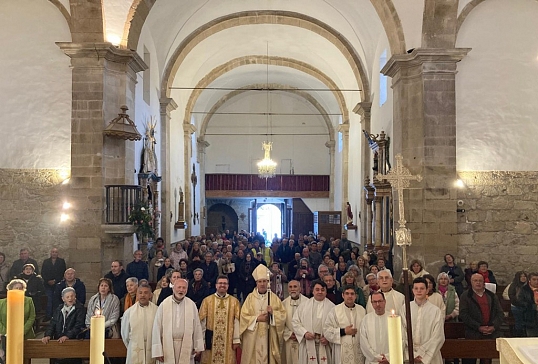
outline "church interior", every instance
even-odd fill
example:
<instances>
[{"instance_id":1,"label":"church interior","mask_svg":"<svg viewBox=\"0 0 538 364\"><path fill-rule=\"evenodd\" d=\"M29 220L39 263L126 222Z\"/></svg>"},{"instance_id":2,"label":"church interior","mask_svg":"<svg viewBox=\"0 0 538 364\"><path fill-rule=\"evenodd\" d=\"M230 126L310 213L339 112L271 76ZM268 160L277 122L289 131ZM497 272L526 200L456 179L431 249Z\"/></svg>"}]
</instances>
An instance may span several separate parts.
<instances>
[{"instance_id":1,"label":"church interior","mask_svg":"<svg viewBox=\"0 0 538 364\"><path fill-rule=\"evenodd\" d=\"M153 228L168 245L184 238L226 230L256 230L256 209L270 203L281 212L281 234L316 232L314 223L326 222L360 246L394 253L394 267L402 267L402 254L393 237L402 211L412 239L407 258L423 260L426 270L437 272L446 253L452 253L462 267L475 260L486 260L501 284L507 284L517 270L536 270L538 223L538 162L534 158L538 133L538 37L538 2L534 0L265 0L251 1L229 0L22 0L1 2L0 64L1 142L4 147L0 164L0 248L9 262L18 259L19 248L28 247L33 258L42 262L54 245L91 290L116 258L130 261L134 250L146 243L148 237L135 236L131 220L133 202L147 201ZM388 180L378 177L397 170L398 155L411 176L422 176L399 193ZM258 164L267 153L277 166L260 179ZM271 150L262 149L263 142L271 142Z\"/></svg>"}]
</instances>

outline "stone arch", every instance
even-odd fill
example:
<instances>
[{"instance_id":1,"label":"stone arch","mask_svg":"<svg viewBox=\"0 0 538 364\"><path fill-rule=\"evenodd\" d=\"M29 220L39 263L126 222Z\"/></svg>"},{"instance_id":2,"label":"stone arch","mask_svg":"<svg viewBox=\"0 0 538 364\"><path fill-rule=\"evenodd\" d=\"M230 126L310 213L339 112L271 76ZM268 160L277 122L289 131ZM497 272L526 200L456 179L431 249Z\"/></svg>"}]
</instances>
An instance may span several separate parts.
<instances>
[{"instance_id":1,"label":"stone arch","mask_svg":"<svg viewBox=\"0 0 538 364\"><path fill-rule=\"evenodd\" d=\"M370 0L377 13L383 26L388 39L391 52L392 55L399 54L403 54L406 52L405 39L402 25L395 7L392 0L386 0L382 1L374 0Z\"/></svg>"},{"instance_id":2,"label":"stone arch","mask_svg":"<svg viewBox=\"0 0 538 364\"><path fill-rule=\"evenodd\" d=\"M68 11L62 3L58 0L48 0L55 6L56 6L61 13L64 17L69 27L71 34L73 31L73 27L70 13Z\"/></svg>"},{"instance_id":3,"label":"stone arch","mask_svg":"<svg viewBox=\"0 0 538 364\"><path fill-rule=\"evenodd\" d=\"M421 47L426 48L454 48L456 41L456 32L458 20L458 2L432 1L427 1L424 5L423 15L422 38L422 43Z\"/></svg>"},{"instance_id":4,"label":"stone arch","mask_svg":"<svg viewBox=\"0 0 538 364\"><path fill-rule=\"evenodd\" d=\"M180 66L191 50L195 48L197 44L212 35L224 30L234 27L243 25L264 24L276 24L294 26L300 27L309 30L322 36L332 43L341 51L343 55L348 61L361 91L361 100L366 101L370 99L370 87L368 81L367 73L358 55L355 51L353 46L338 32L324 23L316 19L302 14L283 11L247 11L228 15L213 20L205 24L194 31L182 41L168 61L163 73L161 89L161 94L170 97L170 90L168 86L173 84L175 77Z\"/></svg>"},{"instance_id":5,"label":"stone arch","mask_svg":"<svg viewBox=\"0 0 538 364\"><path fill-rule=\"evenodd\" d=\"M214 227L220 230L230 229L231 231L238 230L238 222L239 218L234 208L227 204L223 203L218 203L209 207L207 215L207 221L208 227ZM224 229L222 225L222 224L224 224Z\"/></svg>"},{"instance_id":6,"label":"stone arch","mask_svg":"<svg viewBox=\"0 0 538 364\"><path fill-rule=\"evenodd\" d=\"M325 109L319 103L315 98L306 92L299 90L287 85L277 84L269 84L268 87L272 89L279 89L283 91L296 94L303 98L318 110L326 123L330 141L334 141L334 129ZM205 133L210 120L214 114L224 103L237 96L254 88L262 88L267 86L264 84L251 84L230 92L223 96L213 105L208 113L203 120L200 127L200 133L199 140L205 140Z\"/></svg>"},{"instance_id":7,"label":"stone arch","mask_svg":"<svg viewBox=\"0 0 538 364\"><path fill-rule=\"evenodd\" d=\"M487 0L472 0L472 1L465 5L465 6L462 10L457 19L456 32L456 38L463 23L470 12L480 4Z\"/></svg>"},{"instance_id":8,"label":"stone arch","mask_svg":"<svg viewBox=\"0 0 538 364\"><path fill-rule=\"evenodd\" d=\"M195 87L192 92L187 103L185 110L184 124L190 124L191 112L198 98L204 89L220 76L238 67L253 64L274 65L292 68L308 74L316 78L329 88L333 93L342 113L342 121L345 125L349 123L349 114L343 94L338 88L334 81L318 69L310 65L300 61L289 58L257 55L258 56L244 56L233 59L215 68L200 80Z\"/></svg>"}]
</instances>

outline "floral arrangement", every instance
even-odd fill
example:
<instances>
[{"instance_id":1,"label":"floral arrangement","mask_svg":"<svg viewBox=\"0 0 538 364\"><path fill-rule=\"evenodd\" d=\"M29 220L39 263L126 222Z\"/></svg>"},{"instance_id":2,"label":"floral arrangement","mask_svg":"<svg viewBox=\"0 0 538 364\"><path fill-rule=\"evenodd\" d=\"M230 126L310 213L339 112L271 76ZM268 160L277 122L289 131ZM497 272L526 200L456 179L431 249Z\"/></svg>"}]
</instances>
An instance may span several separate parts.
<instances>
[{"instance_id":1,"label":"floral arrangement","mask_svg":"<svg viewBox=\"0 0 538 364\"><path fill-rule=\"evenodd\" d=\"M150 238L154 238L155 234L153 227L153 217L150 209L142 204L137 204L131 209L128 220L136 227L135 233L141 238L147 237Z\"/></svg>"}]
</instances>

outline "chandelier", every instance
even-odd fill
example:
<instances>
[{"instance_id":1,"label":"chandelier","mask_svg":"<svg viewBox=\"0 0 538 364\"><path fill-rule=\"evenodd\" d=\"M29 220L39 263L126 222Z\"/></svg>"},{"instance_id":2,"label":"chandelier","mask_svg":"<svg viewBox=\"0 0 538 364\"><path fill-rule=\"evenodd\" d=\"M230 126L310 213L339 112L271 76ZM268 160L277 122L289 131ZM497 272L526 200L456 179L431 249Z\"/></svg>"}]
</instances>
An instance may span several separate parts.
<instances>
[{"instance_id":1,"label":"chandelier","mask_svg":"<svg viewBox=\"0 0 538 364\"><path fill-rule=\"evenodd\" d=\"M267 66L266 81L267 99L266 97L267 105L267 130L266 134L267 140L262 141L262 150L264 150L264 159L257 163L258 170L258 174L259 178L264 178L266 179L275 177L277 164L271 158L270 153L272 149L272 141L270 140L271 134L271 128L272 128L270 116L269 89L269 69L268 42L267 45Z\"/></svg>"}]
</instances>

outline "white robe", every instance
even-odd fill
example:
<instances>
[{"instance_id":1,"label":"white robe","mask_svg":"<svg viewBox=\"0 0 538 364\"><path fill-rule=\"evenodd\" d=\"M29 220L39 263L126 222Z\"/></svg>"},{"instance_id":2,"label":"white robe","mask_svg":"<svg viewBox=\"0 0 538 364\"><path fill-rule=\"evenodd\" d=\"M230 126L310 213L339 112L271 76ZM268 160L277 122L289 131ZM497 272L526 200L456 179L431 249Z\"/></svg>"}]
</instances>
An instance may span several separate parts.
<instances>
[{"instance_id":1,"label":"white robe","mask_svg":"<svg viewBox=\"0 0 538 364\"><path fill-rule=\"evenodd\" d=\"M174 296L170 296L163 301L157 310L153 327L152 340L152 357L156 358L164 356L164 364L194 364L194 358L193 351L201 352L204 351L204 339L196 305L192 300L186 297L179 303L174 300Z\"/></svg>"},{"instance_id":2,"label":"white robe","mask_svg":"<svg viewBox=\"0 0 538 364\"><path fill-rule=\"evenodd\" d=\"M319 345L319 355L316 353L314 340L308 340L303 336L308 332L322 335L323 325L330 312L335 306L331 301L326 298L322 301L321 305L320 315L318 316L315 303L315 298L311 298L300 305L297 310L292 320L292 324L294 332L299 343L299 364L325 364L330 363L331 353L331 345Z\"/></svg>"},{"instance_id":3,"label":"white robe","mask_svg":"<svg viewBox=\"0 0 538 364\"><path fill-rule=\"evenodd\" d=\"M124 343L127 349L127 353L126 364L154 364L155 361L152 357L152 331L155 315L157 311L157 307L154 303L149 302L148 306L142 306L137 302L123 313L121 327L121 335Z\"/></svg>"},{"instance_id":4,"label":"white robe","mask_svg":"<svg viewBox=\"0 0 538 364\"><path fill-rule=\"evenodd\" d=\"M389 313L385 312L385 314L380 316L373 312L367 314L361 322L360 331L360 347L365 359L365 364L378 364L384 355L390 363L388 335L388 319ZM405 342L405 332L402 331L402 337Z\"/></svg>"},{"instance_id":5,"label":"white robe","mask_svg":"<svg viewBox=\"0 0 538 364\"><path fill-rule=\"evenodd\" d=\"M405 296L399 292L393 289L388 292L383 292L386 301L386 305L385 312L389 313L389 315L393 309L395 314L403 316L402 314L405 301ZM368 313L375 312L373 307L371 303L371 297L369 297L366 307L366 312Z\"/></svg>"},{"instance_id":6,"label":"white robe","mask_svg":"<svg viewBox=\"0 0 538 364\"><path fill-rule=\"evenodd\" d=\"M345 329L347 326L351 325L358 330L362 320L366 314L365 310L362 306L355 304L353 308L348 308L345 303L341 303L332 310L325 321L323 335L333 344L332 351L332 363L353 364L364 364L364 357L360 349L360 334L358 331L356 335L340 335L341 329Z\"/></svg>"},{"instance_id":7,"label":"white robe","mask_svg":"<svg viewBox=\"0 0 538 364\"><path fill-rule=\"evenodd\" d=\"M421 356L423 364L443 364L443 361L440 350L445 340L444 331L444 320L445 314L437 307L427 300L419 307L415 301L410 302L413 343L414 357ZM406 321L402 319L402 324L406 330ZM402 317L405 317L404 309L402 309L403 314Z\"/></svg>"},{"instance_id":8,"label":"white robe","mask_svg":"<svg viewBox=\"0 0 538 364\"><path fill-rule=\"evenodd\" d=\"M299 305L309 299L305 296L301 294L297 300L292 300L290 296L285 299L282 303L286 311L286 321L283 334L284 344L283 356L282 363L286 363L295 364L298 362L299 352L299 345L298 341L290 339L293 332L293 327L292 322L293 316Z\"/></svg>"}]
</instances>

